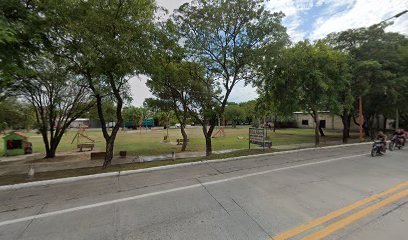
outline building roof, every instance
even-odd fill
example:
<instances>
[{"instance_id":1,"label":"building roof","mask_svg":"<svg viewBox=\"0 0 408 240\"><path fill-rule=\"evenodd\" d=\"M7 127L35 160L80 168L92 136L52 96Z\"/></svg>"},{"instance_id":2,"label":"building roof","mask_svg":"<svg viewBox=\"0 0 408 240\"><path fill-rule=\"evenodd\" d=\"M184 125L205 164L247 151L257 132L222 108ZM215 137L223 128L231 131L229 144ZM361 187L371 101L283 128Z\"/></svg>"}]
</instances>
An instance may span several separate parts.
<instances>
[{"instance_id":1,"label":"building roof","mask_svg":"<svg viewBox=\"0 0 408 240\"><path fill-rule=\"evenodd\" d=\"M5 135L3 138L4 139L26 139L30 137L28 136L23 133L18 131L13 131L15 132L10 132L10 133Z\"/></svg>"},{"instance_id":2,"label":"building roof","mask_svg":"<svg viewBox=\"0 0 408 240\"><path fill-rule=\"evenodd\" d=\"M293 112L293 114L310 114L307 112L297 111L299 112ZM330 113L330 111L318 111L318 113Z\"/></svg>"},{"instance_id":3,"label":"building roof","mask_svg":"<svg viewBox=\"0 0 408 240\"><path fill-rule=\"evenodd\" d=\"M30 138L28 136L21 132L17 131L14 132L14 133L25 138Z\"/></svg>"}]
</instances>

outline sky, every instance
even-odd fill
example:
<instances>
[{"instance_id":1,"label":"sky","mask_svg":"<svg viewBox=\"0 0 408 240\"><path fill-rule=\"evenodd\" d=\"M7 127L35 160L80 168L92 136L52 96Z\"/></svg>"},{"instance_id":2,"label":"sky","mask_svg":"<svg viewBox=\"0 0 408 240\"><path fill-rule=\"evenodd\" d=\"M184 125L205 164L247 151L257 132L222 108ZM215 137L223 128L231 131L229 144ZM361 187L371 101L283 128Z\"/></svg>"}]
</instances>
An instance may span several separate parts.
<instances>
[{"instance_id":1,"label":"sky","mask_svg":"<svg viewBox=\"0 0 408 240\"><path fill-rule=\"evenodd\" d=\"M271 0L266 4L271 11L281 11L286 14L283 23L287 30L292 42L308 39L312 41L318 39L323 38L328 34L332 32L337 32L353 28L366 27L378 23L403 11L408 9L408 0ZM152 96L145 84L147 79L144 75L130 79L131 90L133 97L132 105L141 106L145 98L152 97ZM234 102L241 102L256 99L257 95L256 90L250 86L244 86L242 83L235 86L230 96L229 101ZM387 31L397 32L408 35L408 12L404 15L394 20L394 24L388 27ZM170 13L181 5L190 0L157 0L158 5L168 9Z\"/></svg>"}]
</instances>

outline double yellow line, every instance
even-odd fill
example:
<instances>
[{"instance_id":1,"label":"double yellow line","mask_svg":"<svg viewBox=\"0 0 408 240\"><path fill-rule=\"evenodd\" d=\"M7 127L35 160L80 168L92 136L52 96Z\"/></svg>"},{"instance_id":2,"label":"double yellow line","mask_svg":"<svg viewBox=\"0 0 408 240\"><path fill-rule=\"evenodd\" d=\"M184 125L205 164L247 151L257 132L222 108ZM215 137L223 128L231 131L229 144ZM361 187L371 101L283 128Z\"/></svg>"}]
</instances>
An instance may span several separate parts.
<instances>
[{"instance_id":1,"label":"double yellow line","mask_svg":"<svg viewBox=\"0 0 408 240\"><path fill-rule=\"evenodd\" d=\"M318 240L323 238L372 213L381 208L408 196L408 189L401 191L399 191L408 186L408 180L380 193L375 194L342 208L332 212L322 217L315 219L308 223L299 226L284 232L272 238L274 240L282 240L289 239L311 229L321 225L333 219L341 216L351 211L381 198L388 196L387 198L377 203L351 214L350 215L308 235L300 240ZM395 192L399 192L393 195L387 196Z\"/></svg>"}]
</instances>

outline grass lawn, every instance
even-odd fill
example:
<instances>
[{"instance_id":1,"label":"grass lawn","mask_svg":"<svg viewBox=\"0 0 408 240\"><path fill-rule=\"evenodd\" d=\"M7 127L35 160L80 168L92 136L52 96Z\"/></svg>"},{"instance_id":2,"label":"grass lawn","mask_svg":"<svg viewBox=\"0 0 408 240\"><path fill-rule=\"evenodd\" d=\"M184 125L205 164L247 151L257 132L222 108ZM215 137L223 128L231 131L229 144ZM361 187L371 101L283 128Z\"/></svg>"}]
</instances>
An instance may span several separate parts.
<instances>
[{"instance_id":1,"label":"grass lawn","mask_svg":"<svg viewBox=\"0 0 408 240\"><path fill-rule=\"evenodd\" d=\"M162 128L155 128L151 130L133 131L120 131L117 137L115 147L115 152L123 151L127 151L129 155L153 155L166 154L174 151L179 152L182 147L172 144L166 144L162 143L163 138L166 134L166 130ZM236 128L225 128L226 137L213 138L213 150L238 149L244 149L248 148L248 127L240 127ZM279 129L274 133L268 130L268 135L272 141L274 146L302 143L314 142L314 129ZM201 128L188 128L186 131L190 140L187 151L205 151L205 142ZM67 131L58 147L58 151L63 152L77 151L76 144L76 140L72 145L71 143L77 131L73 129ZM29 141L33 142L33 148L34 152L44 153L45 151L41 136L34 132L25 133L30 136ZM96 141L96 148L102 151L104 150L105 143L100 129L91 129L87 131L88 135ZM341 131L325 130L326 136L325 141L330 141L341 140ZM171 142L176 142L177 139L182 137L179 129L169 129L169 138ZM0 143L0 155L4 154L4 144Z\"/></svg>"}]
</instances>

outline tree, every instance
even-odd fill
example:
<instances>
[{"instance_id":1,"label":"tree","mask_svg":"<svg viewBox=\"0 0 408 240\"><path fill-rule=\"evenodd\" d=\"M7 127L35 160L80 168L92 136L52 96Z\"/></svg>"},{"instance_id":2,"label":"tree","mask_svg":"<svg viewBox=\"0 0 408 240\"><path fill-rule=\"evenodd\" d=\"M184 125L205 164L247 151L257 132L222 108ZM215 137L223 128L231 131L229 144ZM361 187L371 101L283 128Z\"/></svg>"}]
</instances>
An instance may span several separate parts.
<instances>
[{"instance_id":1,"label":"tree","mask_svg":"<svg viewBox=\"0 0 408 240\"><path fill-rule=\"evenodd\" d=\"M91 95L87 88L77 76L69 71L69 66L64 59L58 58L37 58L30 64L31 68L31 72L36 74L21 80L19 88L19 95L29 101L35 110L35 117L44 142L46 153L46 158L53 158L64 133L71 123L86 112L95 103L91 101Z\"/></svg>"},{"instance_id":2,"label":"tree","mask_svg":"<svg viewBox=\"0 0 408 240\"><path fill-rule=\"evenodd\" d=\"M146 61L151 47L151 30L153 26L154 14L156 7L153 0L105 1L94 0L86 1L66 1L57 3L53 6L56 10L49 8L47 12L55 18L55 24L59 30L55 37L65 45L61 53L75 64L77 72L83 76L88 86L92 91L96 102L103 135L106 143L106 152L103 169L110 165L113 155L115 141L118 131L123 125L122 107L129 98L128 89L128 79L137 74L144 73ZM106 127L106 121L103 110L103 103L106 98L110 98L116 107L115 116L115 125L110 133Z\"/></svg>"},{"instance_id":3,"label":"tree","mask_svg":"<svg viewBox=\"0 0 408 240\"><path fill-rule=\"evenodd\" d=\"M0 85L0 100L8 96L13 95L13 89L18 86L15 81L20 78L25 73L27 69L25 64L30 57L38 53L42 49L48 45L48 39L46 35L48 29L47 20L41 17L40 10L36 1L10 0L5 1L0 1Z\"/></svg>"},{"instance_id":4,"label":"tree","mask_svg":"<svg viewBox=\"0 0 408 240\"><path fill-rule=\"evenodd\" d=\"M105 119L105 121L110 122L114 122L116 117L116 108L112 100L106 98L103 100L102 107L103 115ZM96 105L95 105L90 108L88 113L87 116L88 117L93 120L97 120L100 121L98 111L98 109Z\"/></svg>"},{"instance_id":5,"label":"tree","mask_svg":"<svg viewBox=\"0 0 408 240\"><path fill-rule=\"evenodd\" d=\"M239 103L239 105L243 110L245 114L245 122L249 124L251 124L254 118L256 118L257 115L256 110L256 100L250 100L250 101Z\"/></svg>"},{"instance_id":6,"label":"tree","mask_svg":"<svg viewBox=\"0 0 408 240\"><path fill-rule=\"evenodd\" d=\"M395 111L400 107L406 105L401 103L406 99L403 94L406 83L406 65L404 59L404 48L407 48L408 40L405 36L397 33L385 32L385 28L389 25L384 23L371 26L367 28L352 29L337 33L329 34L324 40L335 48L349 54L350 56L349 60L352 72L350 84L349 88L347 92L348 97L343 98L346 102L350 102L352 107L342 114L343 123L346 129L350 124L350 119L356 115L357 107L357 100L359 96L363 96L363 113L367 128L367 134L373 136L374 132L374 128L373 124L375 119L382 115L386 118L395 116Z\"/></svg>"},{"instance_id":7,"label":"tree","mask_svg":"<svg viewBox=\"0 0 408 240\"><path fill-rule=\"evenodd\" d=\"M22 129L27 130L32 129L35 125L35 115L34 110L31 105L27 103L22 101L15 97L11 97L4 99L0 104L0 110L1 108L0 117L0 123L3 127L0 130L0 132L9 129Z\"/></svg>"},{"instance_id":8,"label":"tree","mask_svg":"<svg viewBox=\"0 0 408 240\"><path fill-rule=\"evenodd\" d=\"M185 129L186 123L190 116L188 110L187 104L190 95L188 84L190 75L187 72L190 67L188 63L183 62L184 54L184 50L178 43L179 37L176 26L174 25L173 21L169 20L159 26L156 36L157 40L156 44L156 48L152 55L149 71L150 78L146 84L157 99L150 99L146 102L152 107L158 108L163 112L173 112L180 125L180 130L183 137L183 143L181 151L185 151L188 143L188 137ZM165 113L169 119L170 115Z\"/></svg>"},{"instance_id":9,"label":"tree","mask_svg":"<svg viewBox=\"0 0 408 240\"><path fill-rule=\"evenodd\" d=\"M244 110L241 106L237 104L233 104L229 103L225 108L225 114L224 112L225 120L228 121L232 121L232 125L234 129L235 128L237 127L235 126L241 122L245 121L245 117L246 117Z\"/></svg>"},{"instance_id":10,"label":"tree","mask_svg":"<svg viewBox=\"0 0 408 240\"><path fill-rule=\"evenodd\" d=\"M342 111L343 106L335 95L336 92L344 90L348 84L349 76L349 69L346 55L329 47L321 41L312 44L307 41L303 41L298 43L292 47L284 50L278 59L276 59L270 67L270 71L264 73L264 88L268 95L272 97L277 108L280 112L288 114L300 110L307 112L312 116L315 123L315 144L319 145L320 140L319 133L319 127L320 123L319 116L319 111L326 110L336 113Z\"/></svg>"},{"instance_id":11,"label":"tree","mask_svg":"<svg viewBox=\"0 0 408 240\"><path fill-rule=\"evenodd\" d=\"M204 67L205 79L211 79L217 86L210 87L214 89L221 85L222 94L213 98L214 102L218 103L217 113L207 114L208 122L203 122L202 127L206 142L206 156L212 153L211 137L217 122L217 116L223 115L229 97L236 84L241 81L248 83L252 80L254 67L252 65L255 59L261 56L266 45L284 46L288 41L286 30L281 24L283 13L272 13L266 10L264 0L234 0L230 1L206 0L196 0L189 3L183 4L175 13L173 17L179 28L187 53L188 61L196 62Z\"/></svg>"}]
</instances>

